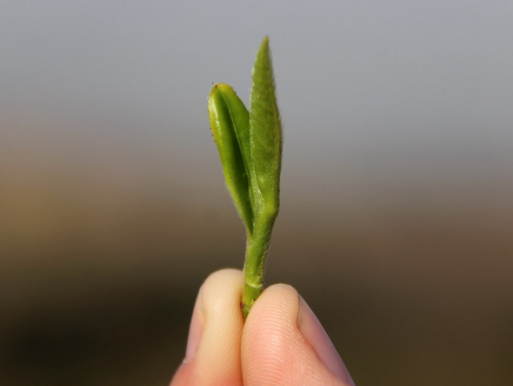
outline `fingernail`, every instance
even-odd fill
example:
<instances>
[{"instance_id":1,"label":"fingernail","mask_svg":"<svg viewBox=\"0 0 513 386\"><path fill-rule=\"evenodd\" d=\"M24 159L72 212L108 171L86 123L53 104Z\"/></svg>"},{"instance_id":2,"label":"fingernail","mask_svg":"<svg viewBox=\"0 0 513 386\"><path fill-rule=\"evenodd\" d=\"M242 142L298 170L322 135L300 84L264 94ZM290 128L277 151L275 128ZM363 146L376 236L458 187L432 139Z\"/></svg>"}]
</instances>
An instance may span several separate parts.
<instances>
[{"instance_id":1,"label":"fingernail","mask_svg":"<svg viewBox=\"0 0 513 386\"><path fill-rule=\"evenodd\" d=\"M328 369L340 379L354 386L354 384L343 362L333 344L319 321L306 302L300 297L299 300L299 309L297 323L298 327L307 341L315 351L320 359Z\"/></svg>"},{"instance_id":2,"label":"fingernail","mask_svg":"<svg viewBox=\"0 0 513 386\"><path fill-rule=\"evenodd\" d=\"M188 362L194 358L198 350L204 330L204 323L203 316L201 308L201 289L196 300L192 317L190 325L188 338L185 358L184 363Z\"/></svg>"}]
</instances>

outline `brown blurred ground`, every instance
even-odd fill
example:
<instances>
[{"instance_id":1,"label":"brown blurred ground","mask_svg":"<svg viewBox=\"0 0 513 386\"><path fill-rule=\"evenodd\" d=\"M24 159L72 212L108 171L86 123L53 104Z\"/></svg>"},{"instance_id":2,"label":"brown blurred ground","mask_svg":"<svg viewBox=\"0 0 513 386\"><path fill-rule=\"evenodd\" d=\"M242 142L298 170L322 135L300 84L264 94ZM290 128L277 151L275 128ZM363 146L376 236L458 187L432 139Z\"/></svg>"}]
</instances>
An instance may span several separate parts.
<instances>
[{"instance_id":1,"label":"brown blurred ground","mask_svg":"<svg viewBox=\"0 0 513 386\"><path fill-rule=\"evenodd\" d=\"M190 314L198 286L210 272L221 268L242 266L244 231L223 187L215 150L193 163L184 155L157 156L141 145L103 141L83 143L56 134L53 128L19 121L5 122L0 157L0 307L0 384L4 386L47 385L166 385L183 356ZM268 283L285 282L294 285L317 313L359 385L510 385L513 378L513 236L513 207L508 193L487 181L473 183L483 189L468 192L463 183L434 176L430 191L412 190L411 176L397 174L395 181L407 181L392 188L376 183L369 192L350 175L341 189L310 186L307 177L292 169L284 176L282 210L273 239L268 268ZM206 169L206 175L198 175L195 167Z\"/></svg>"}]
</instances>

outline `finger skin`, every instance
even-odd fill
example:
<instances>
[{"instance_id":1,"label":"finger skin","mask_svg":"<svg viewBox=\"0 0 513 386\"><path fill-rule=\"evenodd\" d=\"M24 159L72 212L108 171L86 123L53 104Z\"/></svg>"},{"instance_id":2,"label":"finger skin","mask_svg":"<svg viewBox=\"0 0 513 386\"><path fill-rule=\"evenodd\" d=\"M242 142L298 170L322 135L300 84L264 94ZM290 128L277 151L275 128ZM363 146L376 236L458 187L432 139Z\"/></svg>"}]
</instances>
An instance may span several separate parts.
<instances>
[{"instance_id":1,"label":"finger skin","mask_svg":"<svg viewBox=\"0 0 513 386\"><path fill-rule=\"evenodd\" d=\"M191 321L187 351L185 359L172 380L171 386L242 386L242 379L240 356L240 344L243 327L243 320L240 305L243 279L242 272L238 270L226 269L214 273L208 277L200 289Z\"/></svg>"},{"instance_id":2,"label":"finger skin","mask_svg":"<svg viewBox=\"0 0 513 386\"><path fill-rule=\"evenodd\" d=\"M270 287L258 298L244 325L240 305L241 291L243 279L242 272L235 270L222 270L211 275L201 287L193 313L185 359L172 380L171 386L268 386L303 385L349 386L354 384L342 361L315 315L293 287L281 284Z\"/></svg>"},{"instance_id":3,"label":"finger skin","mask_svg":"<svg viewBox=\"0 0 513 386\"><path fill-rule=\"evenodd\" d=\"M307 385L342 386L353 385L351 378L344 365L328 338L319 333L318 328L324 331L311 311L300 304L300 297L295 289L287 285L281 284L268 287L255 303L246 321L242 337L242 363L244 386L284 386ZM298 315L302 325L305 329L306 335L298 328ZM313 345L307 340L313 338L319 340Z\"/></svg>"}]
</instances>

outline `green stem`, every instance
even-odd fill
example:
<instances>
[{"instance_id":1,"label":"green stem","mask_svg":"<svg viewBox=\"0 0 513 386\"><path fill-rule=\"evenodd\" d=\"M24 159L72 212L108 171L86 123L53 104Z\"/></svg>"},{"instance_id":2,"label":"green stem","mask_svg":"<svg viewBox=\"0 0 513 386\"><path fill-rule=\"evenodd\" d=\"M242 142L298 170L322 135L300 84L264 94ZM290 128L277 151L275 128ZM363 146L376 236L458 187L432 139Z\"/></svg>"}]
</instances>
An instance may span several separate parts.
<instances>
[{"instance_id":1,"label":"green stem","mask_svg":"<svg viewBox=\"0 0 513 386\"><path fill-rule=\"evenodd\" d=\"M244 273L244 280L242 298L242 309L244 318L246 318L252 306L263 290L265 265L267 254L269 248L272 230L278 211L274 210L270 213L264 214L259 217L253 229L253 235L247 235L246 255L243 273Z\"/></svg>"}]
</instances>

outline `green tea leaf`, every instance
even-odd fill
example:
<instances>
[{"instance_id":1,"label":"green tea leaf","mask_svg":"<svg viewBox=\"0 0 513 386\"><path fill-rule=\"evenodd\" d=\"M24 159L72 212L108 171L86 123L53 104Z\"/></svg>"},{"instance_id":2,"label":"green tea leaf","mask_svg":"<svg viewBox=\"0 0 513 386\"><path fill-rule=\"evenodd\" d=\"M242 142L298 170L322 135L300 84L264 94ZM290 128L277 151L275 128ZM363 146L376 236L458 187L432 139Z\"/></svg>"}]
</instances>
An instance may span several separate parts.
<instances>
[{"instance_id":1,"label":"green tea leaf","mask_svg":"<svg viewBox=\"0 0 513 386\"><path fill-rule=\"evenodd\" d=\"M272 65L269 47L269 40L267 36L263 41L258 52L253 71L250 104L250 131L251 151L257 183L263 197L266 212L277 212L279 205L279 186L281 166L282 144L282 135L280 118L276 100Z\"/></svg>"},{"instance_id":2,"label":"green tea leaf","mask_svg":"<svg viewBox=\"0 0 513 386\"><path fill-rule=\"evenodd\" d=\"M253 232L253 214L249 178L250 157L249 140L249 114L243 103L230 86L225 84L215 84L210 93L208 103L208 109L210 125L220 156L227 187L231 194L236 207L249 233Z\"/></svg>"},{"instance_id":3,"label":"green tea leaf","mask_svg":"<svg viewBox=\"0 0 513 386\"><path fill-rule=\"evenodd\" d=\"M252 75L253 79L250 102L251 109L249 113L240 99L231 87L225 84L215 84L210 93L208 104L209 117L213 135L218 148L227 185L240 215L246 226L247 232L246 257L244 267L244 280L241 303L244 319L248 314L250 309L263 290L265 263L271 237L272 229L279 210L279 187L281 166L282 138L280 118L275 95L273 75L268 37L263 40L258 52Z\"/></svg>"}]
</instances>

